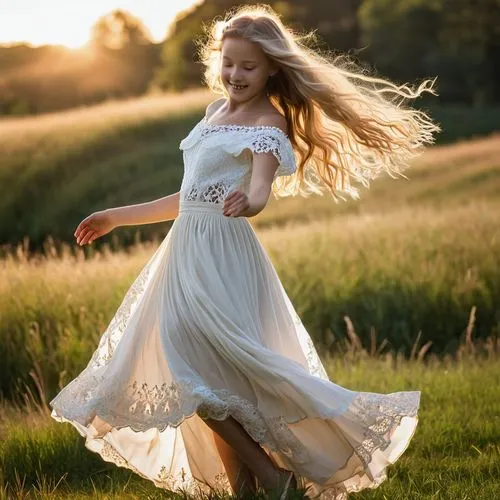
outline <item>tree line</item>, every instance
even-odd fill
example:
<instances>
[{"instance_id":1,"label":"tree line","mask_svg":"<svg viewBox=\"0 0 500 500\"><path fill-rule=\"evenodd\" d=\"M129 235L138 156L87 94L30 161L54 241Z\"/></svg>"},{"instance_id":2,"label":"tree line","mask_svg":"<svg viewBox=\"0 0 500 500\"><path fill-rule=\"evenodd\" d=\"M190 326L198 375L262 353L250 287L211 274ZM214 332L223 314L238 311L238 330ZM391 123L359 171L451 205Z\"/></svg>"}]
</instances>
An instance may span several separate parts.
<instances>
[{"instance_id":1,"label":"tree line","mask_svg":"<svg viewBox=\"0 0 500 500\"><path fill-rule=\"evenodd\" d=\"M315 31L315 48L336 53L347 53L357 62L377 76L386 77L402 83L436 76L440 103L460 103L480 107L500 102L500 2L496 0L315 0L314 4L306 4L301 0L268 2L282 17L285 23L298 31ZM87 50L74 51L58 46L31 47L26 45L0 47L0 115L34 114L96 103L111 98L124 98L162 90L175 91L200 86L202 82L202 67L197 57L199 45L204 39L203 27L239 3L232 0L209 0L188 11L179 13L166 32L165 41L153 43L145 26L129 12L116 10L99 19L93 27Z\"/></svg>"}]
</instances>

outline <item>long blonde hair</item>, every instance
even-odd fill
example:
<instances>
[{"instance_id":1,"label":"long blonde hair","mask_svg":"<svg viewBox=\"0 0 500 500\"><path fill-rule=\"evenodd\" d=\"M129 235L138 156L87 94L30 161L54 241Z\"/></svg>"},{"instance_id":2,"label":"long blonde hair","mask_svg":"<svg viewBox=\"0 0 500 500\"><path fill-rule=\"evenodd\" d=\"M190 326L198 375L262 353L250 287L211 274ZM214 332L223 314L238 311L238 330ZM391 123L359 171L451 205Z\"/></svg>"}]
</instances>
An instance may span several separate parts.
<instances>
[{"instance_id":1,"label":"long blonde hair","mask_svg":"<svg viewBox=\"0 0 500 500\"><path fill-rule=\"evenodd\" d=\"M269 100L287 118L290 142L298 155L297 170L292 176L279 176L272 185L274 197L294 195L323 194L326 188L337 203L346 194L359 199L359 193L354 183L369 187L370 181L385 171L393 178L397 174L406 178L401 172L407 168L410 159L420 154L425 143L434 143L433 133L441 130L424 112L404 106L406 99L419 97L425 90L435 95L434 80L426 79L415 90L406 84L398 86L389 81L369 75L345 55L332 57L310 48L300 40L314 37L314 33L309 33L302 37L283 25L278 15L267 5L244 5L228 12L223 21L214 20L207 30L209 40L200 45L200 58L205 67L204 80L213 93L228 96L220 75L220 53L224 39L231 36L239 37L258 44L265 54L281 70L269 79L266 90Z\"/></svg>"}]
</instances>

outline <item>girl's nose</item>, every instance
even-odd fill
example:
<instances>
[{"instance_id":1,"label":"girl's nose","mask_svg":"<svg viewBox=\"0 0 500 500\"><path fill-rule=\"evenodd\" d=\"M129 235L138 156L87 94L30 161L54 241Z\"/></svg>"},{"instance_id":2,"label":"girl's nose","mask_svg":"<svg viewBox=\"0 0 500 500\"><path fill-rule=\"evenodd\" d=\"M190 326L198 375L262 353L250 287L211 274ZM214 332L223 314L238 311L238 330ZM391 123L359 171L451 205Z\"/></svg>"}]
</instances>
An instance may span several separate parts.
<instances>
[{"instance_id":1,"label":"girl's nose","mask_svg":"<svg viewBox=\"0 0 500 500\"><path fill-rule=\"evenodd\" d=\"M231 75L231 81L238 81L240 77L240 72L238 71L233 71L233 73Z\"/></svg>"}]
</instances>

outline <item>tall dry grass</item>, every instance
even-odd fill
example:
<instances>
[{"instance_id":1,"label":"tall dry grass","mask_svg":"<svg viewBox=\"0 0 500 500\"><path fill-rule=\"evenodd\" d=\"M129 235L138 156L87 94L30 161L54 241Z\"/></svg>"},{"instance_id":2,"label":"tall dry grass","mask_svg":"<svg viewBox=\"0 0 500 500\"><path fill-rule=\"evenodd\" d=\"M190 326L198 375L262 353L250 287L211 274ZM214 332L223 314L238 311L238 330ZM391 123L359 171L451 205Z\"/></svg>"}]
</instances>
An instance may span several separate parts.
<instances>
[{"instance_id":1,"label":"tall dry grass","mask_svg":"<svg viewBox=\"0 0 500 500\"><path fill-rule=\"evenodd\" d=\"M425 207L414 209L405 206L397 212L345 216L305 223L290 222L284 226L257 230L293 303L322 354L334 351L348 330L344 318L349 317L365 344L375 332L379 339L386 339L385 350L401 351L407 358L418 335L423 343L432 342L429 353L442 354L455 352L466 331L471 311L475 311L474 333L478 340L498 335L498 320L500 313L500 252L498 204L483 201L472 206L452 207L438 211ZM65 245L59 253L48 245L45 254L29 255L21 247L0 262L0 333L0 358L5 360L0 369L0 386L5 396L19 391L15 381L32 383L27 374L36 362L42 367L42 376L51 393L83 368L130 285L160 242L151 244L138 244L129 251L112 252L106 247L98 251Z\"/></svg>"}]
</instances>

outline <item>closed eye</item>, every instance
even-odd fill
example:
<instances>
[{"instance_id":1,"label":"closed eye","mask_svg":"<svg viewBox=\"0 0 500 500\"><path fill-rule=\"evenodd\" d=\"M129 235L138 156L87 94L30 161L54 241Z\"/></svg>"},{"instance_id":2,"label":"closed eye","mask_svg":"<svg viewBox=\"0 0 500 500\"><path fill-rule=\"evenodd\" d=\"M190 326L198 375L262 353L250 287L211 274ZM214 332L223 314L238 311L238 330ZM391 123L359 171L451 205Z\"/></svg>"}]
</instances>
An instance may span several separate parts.
<instances>
[{"instance_id":1,"label":"closed eye","mask_svg":"<svg viewBox=\"0 0 500 500\"><path fill-rule=\"evenodd\" d=\"M244 68L245 70L250 71L254 70L256 68L254 67L252 68ZM232 65L224 65L224 67L229 67Z\"/></svg>"}]
</instances>

